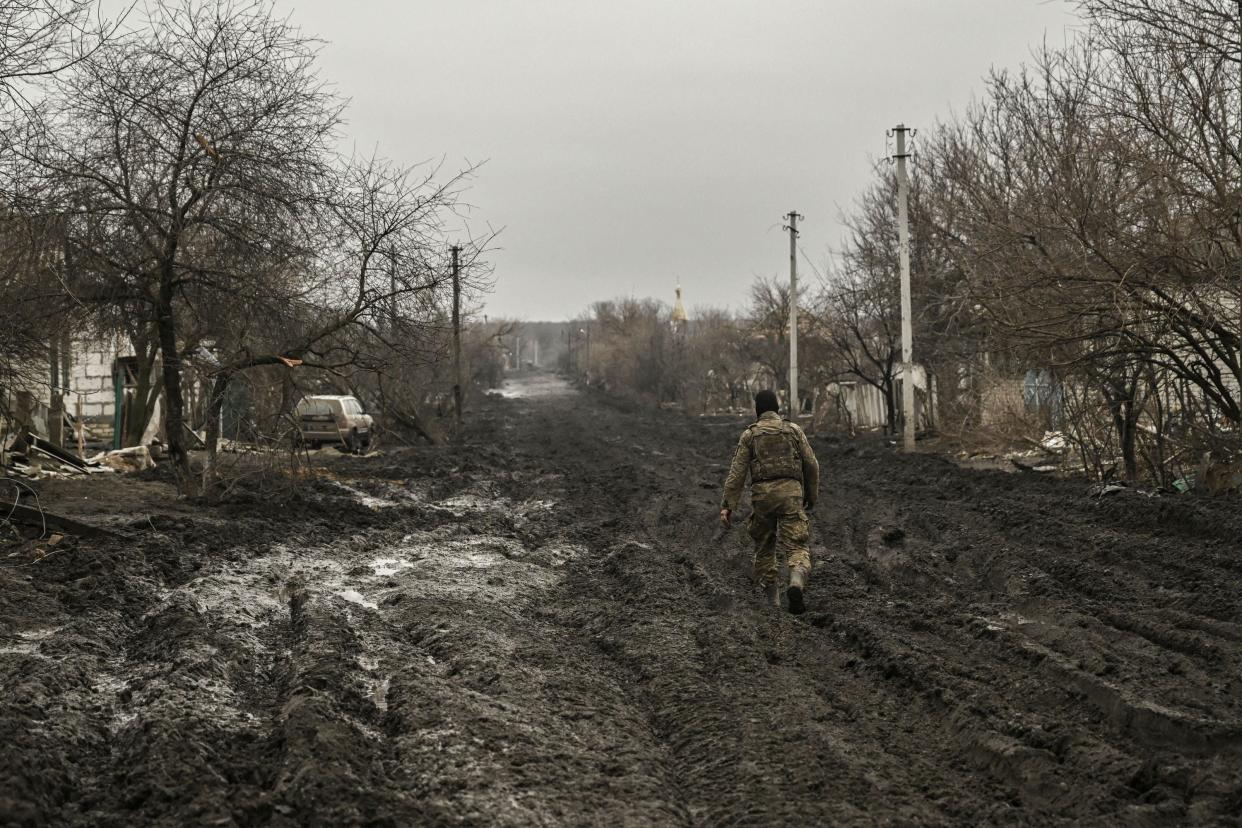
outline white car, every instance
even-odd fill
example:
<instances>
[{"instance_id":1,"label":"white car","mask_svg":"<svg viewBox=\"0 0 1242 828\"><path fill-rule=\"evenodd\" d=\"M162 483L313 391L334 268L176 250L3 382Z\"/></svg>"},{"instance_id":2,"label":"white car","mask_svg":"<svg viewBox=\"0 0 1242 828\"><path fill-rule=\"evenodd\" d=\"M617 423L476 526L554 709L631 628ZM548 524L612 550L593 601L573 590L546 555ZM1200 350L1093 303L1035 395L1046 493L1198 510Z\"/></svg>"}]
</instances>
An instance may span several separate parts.
<instances>
[{"instance_id":1,"label":"white car","mask_svg":"<svg viewBox=\"0 0 1242 828\"><path fill-rule=\"evenodd\" d=\"M365 453L371 446L373 439L373 418L365 413L360 402L353 395L315 395L303 398L297 405L295 413L299 424L302 441L313 448L329 443L341 444L350 452Z\"/></svg>"}]
</instances>

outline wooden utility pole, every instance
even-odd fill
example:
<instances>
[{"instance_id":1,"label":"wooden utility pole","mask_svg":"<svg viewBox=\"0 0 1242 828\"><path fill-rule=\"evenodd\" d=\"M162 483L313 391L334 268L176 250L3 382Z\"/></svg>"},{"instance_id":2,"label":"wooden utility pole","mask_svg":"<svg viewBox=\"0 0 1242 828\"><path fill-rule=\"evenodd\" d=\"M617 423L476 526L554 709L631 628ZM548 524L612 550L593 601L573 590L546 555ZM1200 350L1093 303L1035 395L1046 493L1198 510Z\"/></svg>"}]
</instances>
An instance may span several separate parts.
<instances>
[{"instance_id":1,"label":"wooden utility pole","mask_svg":"<svg viewBox=\"0 0 1242 828\"><path fill-rule=\"evenodd\" d=\"M456 422L459 427L462 422L462 410L463 404L462 395L461 336L460 303L461 292L460 285L459 259L460 247L455 245L450 248L451 252L451 266L453 297L452 317L453 337L454 382L453 390Z\"/></svg>"},{"instance_id":2,"label":"wooden utility pole","mask_svg":"<svg viewBox=\"0 0 1242 828\"><path fill-rule=\"evenodd\" d=\"M789 388L788 412L790 420L796 420L801 410L798 387L798 317L797 254L798 220L805 217L792 210L786 217L790 222L785 227L790 233L790 265L789 316L789 342L790 348L788 384Z\"/></svg>"},{"instance_id":3,"label":"wooden utility pole","mask_svg":"<svg viewBox=\"0 0 1242 828\"><path fill-rule=\"evenodd\" d=\"M906 137L907 128L902 123L895 127L897 150L896 154L898 187L898 217L902 328L902 379L903 447L905 451L913 451L915 447L914 387L912 343L912 310L910 264L910 248L908 218L908 193Z\"/></svg>"}]
</instances>

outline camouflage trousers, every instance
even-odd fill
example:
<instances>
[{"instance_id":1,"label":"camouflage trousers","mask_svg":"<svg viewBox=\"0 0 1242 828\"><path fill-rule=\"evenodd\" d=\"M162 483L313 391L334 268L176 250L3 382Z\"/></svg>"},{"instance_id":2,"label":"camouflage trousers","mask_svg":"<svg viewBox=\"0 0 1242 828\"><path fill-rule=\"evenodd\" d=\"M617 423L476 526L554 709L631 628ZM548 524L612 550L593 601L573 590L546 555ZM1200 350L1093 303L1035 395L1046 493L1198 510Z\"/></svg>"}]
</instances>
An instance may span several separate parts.
<instances>
[{"instance_id":1,"label":"camouflage trousers","mask_svg":"<svg viewBox=\"0 0 1242 828\"><path fill-rule=\"evenodd\" d=\"M791 570L800 569L809 574L811 567L809 548L809 521L803 506L803 493L801 484L795 480L779 480L755 484L752 488L751 496L753 511L748 521L747 530L755 544L754 567L755 577L764 588L778 581L780 560L784 560Z\"/></svg>"}]
</instances>

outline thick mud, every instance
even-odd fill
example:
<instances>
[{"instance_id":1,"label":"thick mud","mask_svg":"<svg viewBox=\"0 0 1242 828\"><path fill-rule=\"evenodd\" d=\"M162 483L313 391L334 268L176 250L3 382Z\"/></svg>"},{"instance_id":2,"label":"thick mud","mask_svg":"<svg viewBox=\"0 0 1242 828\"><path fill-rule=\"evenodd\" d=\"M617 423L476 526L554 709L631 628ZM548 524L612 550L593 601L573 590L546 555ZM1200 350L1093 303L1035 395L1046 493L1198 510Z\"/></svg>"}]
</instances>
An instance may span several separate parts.
<instances>
[{"instance_id":1,"label":"thick mud","mask_svg":"<svg viewBox=\"0 0 1242 828\"><path fill-rule=\"evenodd\" d=\"M66 541L41 559L32 545L0 560L0 823L20 825L248 824L493 825L1242 824L1242 522L1237 505L1129 494L1092 498L1082 483L960 469L935 457L899 457L888 449L814 440L826 477L814 526L810 612L797 618L765 607L751 584L745 532L721 533L714 519L724 468L742 422L705 422L632 409L578 394L549 377L516 381L476 411L466 440L451 447L326 460L324 474L299 497L274 504L259 496L208 512L136 498L135 512L119 523L128 541Z\"/></svg>"}]
</instances>

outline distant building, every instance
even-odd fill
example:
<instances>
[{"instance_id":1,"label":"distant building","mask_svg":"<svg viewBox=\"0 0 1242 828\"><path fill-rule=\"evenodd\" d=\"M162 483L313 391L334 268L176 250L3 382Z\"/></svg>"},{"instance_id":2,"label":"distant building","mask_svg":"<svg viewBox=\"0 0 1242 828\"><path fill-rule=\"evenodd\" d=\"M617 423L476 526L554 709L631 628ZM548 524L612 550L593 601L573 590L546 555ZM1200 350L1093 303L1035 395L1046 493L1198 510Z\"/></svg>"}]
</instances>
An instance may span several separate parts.
<instances>
[{"instance_id":1,"label":"distant building","mask_svg":"<svg viewBox=\"0 0 1242 828\"><path fill-rule=\"evenodd\" d=\"M683 336L687 333L688 323L688 317L682 299L682 290L679 284L675 290L676 298L671 314L670 321L674 334L679 336Z\"/></svg>"}]
</instances>

